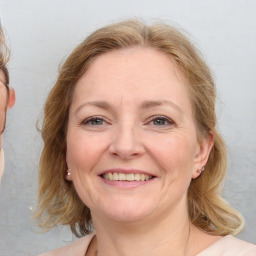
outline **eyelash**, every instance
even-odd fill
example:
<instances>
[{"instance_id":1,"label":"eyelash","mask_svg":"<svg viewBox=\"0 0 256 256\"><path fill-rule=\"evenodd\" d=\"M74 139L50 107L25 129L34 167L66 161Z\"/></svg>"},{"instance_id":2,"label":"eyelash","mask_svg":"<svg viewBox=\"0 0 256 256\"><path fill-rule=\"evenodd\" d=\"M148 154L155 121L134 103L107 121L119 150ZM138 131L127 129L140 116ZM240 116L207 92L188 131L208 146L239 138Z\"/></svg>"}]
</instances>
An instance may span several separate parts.
<instances>
[{"instance_id":1,"label":"eyelash","mask_svg":"<svg viewBox=\"0 0 256 256\"><path fill-rule=\"evenodd\" d=\"M174 126L175 124L171 119L165 116L160 116L162 115L151 117L150 122L149 120L149 124L153 123L151 124L155 126L160 126L164 127L169 126ZM166 122L163 124L155 124L152 122L159 120Z\"/></svg>"},{"instance_id":2,"label":"eyelash","mask_svg":"<svg viewBox=\"0 0 256 256\"><path fill-rule=\"evenodd\" d=\"M83 120L81 124L84 125L88 125L92 126L103 125L101 124L105 122L106 122L102 116L93 116L88 118L87 118L84 120ZM101 121L102 123L100 124L93 124L91 123L95 121Z\"/></svg>"},{"instance_id":3,"label":"eyelash","mask_svg":"<svg viewBox=\"0 0 256 256\"><path fill-rule=\"evenodd\" d=\"M150 124L154 126L166 127L167 126L174 126L175 124L171 119L165 116L158 115L160 116L154 116L150 118L149 122L145 123L148 124ZM106 122L102 116L93 116L88 118L87 118L81 122L81 125L100 126L106 123ZM157 124L153 122L158 121L159 121L159 120L165 124L161 124L159 123ZM100 121L100 124L93 124L93 122L97 122Z\"/></svg>"}]
</instances>

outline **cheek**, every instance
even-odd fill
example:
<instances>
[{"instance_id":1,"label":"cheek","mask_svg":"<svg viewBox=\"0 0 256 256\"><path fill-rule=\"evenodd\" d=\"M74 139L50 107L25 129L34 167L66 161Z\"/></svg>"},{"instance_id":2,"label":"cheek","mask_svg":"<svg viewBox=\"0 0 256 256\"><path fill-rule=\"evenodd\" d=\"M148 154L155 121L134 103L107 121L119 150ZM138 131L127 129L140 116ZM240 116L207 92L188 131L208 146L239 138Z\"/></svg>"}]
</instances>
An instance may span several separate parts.
<instances>
[{"instance_id":1,"label":"cheek","mask_svg":"<svg viewBox=\"0 0 256 256\"><path fill-rule=\"evenodd\" d=\"M97 191L95 191L94 183L92 182L94 178L94 168L97 164L102 154L102 146L101 139L92 136L88 136L84 131L79 131L70 129L67 136L67 164L71 169L72 181L79 196L84 203L86 205L90 208L93 202L97 196Z\"/></svg>"},{"instance_id":2,"label":"cheek","mask_svg":"<svg viewBox=\"0 0 256 256\"><path fill-rule=\"evenodd\" d=\"M81 172L87 171L95 165L101 156L105 148L104 139L99 136L89 136L86 132L82 131L72 131L72 130L68 133L67 140L67 162L70 168L76 170L83 171Z\"/></svg>"},{"instance_id":3,"label":"cheek","mask_svg":"<svg viewBox=\"0 0 256 256\"><path fill-rule=\"evenodd\" d=\"M152 144L149 146L151 154L161 167L167 172L171 172L175 175L178 175L183 172L187 172L192 170L195 150L195 142L188 136L183 135L179 134L171 134L168 136L160 136L156 139L147 140Z\"/></svg>"}]
</instances>

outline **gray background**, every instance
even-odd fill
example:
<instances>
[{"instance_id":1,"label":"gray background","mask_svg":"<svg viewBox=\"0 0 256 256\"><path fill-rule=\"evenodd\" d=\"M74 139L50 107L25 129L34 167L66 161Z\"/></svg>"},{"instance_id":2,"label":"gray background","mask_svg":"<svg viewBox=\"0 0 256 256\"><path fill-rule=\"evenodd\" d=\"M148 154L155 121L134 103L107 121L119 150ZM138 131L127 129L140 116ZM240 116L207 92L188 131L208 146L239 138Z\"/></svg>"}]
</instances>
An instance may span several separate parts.
<instances>
[{"instance_id":1,"label":"gray background","mask_svg":"<svg viewBox=\"0 0 256 256\"><path fill-rule=\"evenodd\" d=\"M0 14L2 22L8 34L8 41L12 54L9 66L11 77L11 85L16 88L17 99L15 107L9 113L5 136L6 168L2 181L0 196L0 256L7 256L35 255L70 242L73 238L68 228L59 227L47 233L40 233L32 217L33 210L35 205L37 185L37 171L42 142L40 136L35 127L36 121L42 117L43 105L47 95L56 78L58 66L75 46L87 35L94 30L110 22L129 17L139 17L148 21L157 20L166 20L180 25L191 34L191 38L199 47L204 54L215 75L219 94L218 107L219 127L227 143L229 150L229 166L224 195L227 200L243 214L246 220L246 227L240 237L248 241L256 243L256 223L255 219L256 199L256 114L256 1L242 0L143 0L105 0L98 1L74 0L0 0Z\"/></svg>"}]
</instances>

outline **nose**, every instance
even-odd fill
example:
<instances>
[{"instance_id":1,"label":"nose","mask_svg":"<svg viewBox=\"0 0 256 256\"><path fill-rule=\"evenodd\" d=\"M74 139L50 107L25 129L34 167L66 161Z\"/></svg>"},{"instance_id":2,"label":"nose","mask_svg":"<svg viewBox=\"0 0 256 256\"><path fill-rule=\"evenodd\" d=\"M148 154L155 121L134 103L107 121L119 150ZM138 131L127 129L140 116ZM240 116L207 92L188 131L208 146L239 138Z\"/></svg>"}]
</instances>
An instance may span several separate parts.
<instances>
[{"instance_id":1,"label":"nose","mask_svg":"<svg viewBox=\"0 0 256 256\"><path fill-rule=\"evenodd\" d=\"M109 150L112 155L119 157L124 160L128 160L142 155L145 151L142 141L142 139L137 130L133 127L120 127L115 130Z\"/></svg>"}]
</instances>

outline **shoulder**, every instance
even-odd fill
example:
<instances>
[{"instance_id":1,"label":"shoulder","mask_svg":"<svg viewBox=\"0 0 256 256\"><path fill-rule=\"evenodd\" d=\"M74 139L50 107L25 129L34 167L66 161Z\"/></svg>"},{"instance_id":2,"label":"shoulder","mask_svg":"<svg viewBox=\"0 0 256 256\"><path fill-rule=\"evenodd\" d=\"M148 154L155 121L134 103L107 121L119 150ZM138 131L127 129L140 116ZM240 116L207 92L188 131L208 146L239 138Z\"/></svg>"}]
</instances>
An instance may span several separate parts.
<instances>
[{"instance_id":1,"label":"shoulder","mask_svg":"<svg viewBox=\"0 0 256 256\"><path fill-rule=\"evenodd\" d=\"M218 255L223 256L235 256L233 255L240 256L256 256L256 245L249 243L234 237L230 235L229 235L222 238L216 242L211 246L199 254L197 255L200 256L214 256Z\"/></svg>"},{"instance_id":2,"label":"shoulder","mask_svg":"<svg viewBox=\"0 0 256 256\"><path fill-rule=\"evenodd\" d=\"M95 235L94 231L93 233L84 237L79 239L71 244L57 249L40 255L38 256L81 256L85 255L86 252L92 239Z\"/></svg>"},{"instance_id":3,"label":"shoulder","mask_svg":"<svg viewBox=\"0 0 256 256\"><path fill-rule=\"evenodd\" d=\"M225 246L226 249L230 248L231 249L232 247L232 251L237 255L250 256L256 256L256 245L252 244L234 237L232 236L226 236L224 241L223 242Z\"/></svg>"}]
</instances>

